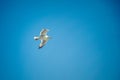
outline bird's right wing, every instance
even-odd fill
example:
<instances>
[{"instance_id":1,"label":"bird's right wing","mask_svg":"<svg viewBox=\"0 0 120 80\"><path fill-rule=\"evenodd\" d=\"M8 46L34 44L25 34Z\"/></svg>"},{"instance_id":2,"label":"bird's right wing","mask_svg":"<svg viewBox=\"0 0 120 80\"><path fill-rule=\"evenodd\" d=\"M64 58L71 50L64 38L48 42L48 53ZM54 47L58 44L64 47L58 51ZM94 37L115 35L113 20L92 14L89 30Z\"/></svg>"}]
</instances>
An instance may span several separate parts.
<instances>
[{"instance_id":1,"label":"bird's right wing","mask_svg":"<svg viewBox=\"0 0 120 80\"><path fill-rule=\"evenodd\" d=\"M41 42L39 46L39 48L42 48L47 42L47 40L41 40Z\"/></svg>"},{"instance_id":2,"label":"bird's right wing","mask_svg":"<svg viewBox=\"0 0 120 80\"><path fill-rule=\"evenodd\" d=\"M46 35L48 31L48 29L42 29L40 33L40 35Z\"/></svg>"}]
</instances>

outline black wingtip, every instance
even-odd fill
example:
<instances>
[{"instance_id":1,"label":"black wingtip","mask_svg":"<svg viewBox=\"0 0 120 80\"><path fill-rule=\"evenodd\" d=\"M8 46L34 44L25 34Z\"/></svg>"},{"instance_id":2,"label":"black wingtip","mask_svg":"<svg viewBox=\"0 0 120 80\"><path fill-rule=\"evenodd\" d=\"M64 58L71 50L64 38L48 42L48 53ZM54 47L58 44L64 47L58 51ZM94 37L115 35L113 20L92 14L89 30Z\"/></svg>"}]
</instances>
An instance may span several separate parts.
<instances>
[{"instance_id":1,"label":"black wingtip","mask_svg":"<svg viewBox=\"0 0 120 80\"><path fill-rule=\"evenodd\" d=\"M41 48L39 45L38 49L41 49L43 46Z\"/></svg>"},{"instance_id":2,"label":"black wingtip","mask_svg":"<svg viewBox=\"0 0 120 80\"><path fill-rule=\"evenodd\" d=\"M41 49L41 47L38 47L38 49Z\"/></svg>"}]
</instances>

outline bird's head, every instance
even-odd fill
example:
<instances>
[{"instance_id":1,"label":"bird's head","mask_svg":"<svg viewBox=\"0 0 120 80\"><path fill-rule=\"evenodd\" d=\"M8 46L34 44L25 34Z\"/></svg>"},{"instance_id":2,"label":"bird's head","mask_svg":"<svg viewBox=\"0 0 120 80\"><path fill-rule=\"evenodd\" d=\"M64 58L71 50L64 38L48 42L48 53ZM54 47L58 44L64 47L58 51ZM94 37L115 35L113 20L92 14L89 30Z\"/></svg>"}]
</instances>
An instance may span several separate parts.
<instances>
[{"instance_id":1,"label":"bird's head","mask_svg":"<svg viewBox=\"0 0 120 80\"><path fill-rule=\"evenodd\" d=\"M38 40L40 38L35 36L34 39L34 40Z\"/></svg>"}]
</instances>

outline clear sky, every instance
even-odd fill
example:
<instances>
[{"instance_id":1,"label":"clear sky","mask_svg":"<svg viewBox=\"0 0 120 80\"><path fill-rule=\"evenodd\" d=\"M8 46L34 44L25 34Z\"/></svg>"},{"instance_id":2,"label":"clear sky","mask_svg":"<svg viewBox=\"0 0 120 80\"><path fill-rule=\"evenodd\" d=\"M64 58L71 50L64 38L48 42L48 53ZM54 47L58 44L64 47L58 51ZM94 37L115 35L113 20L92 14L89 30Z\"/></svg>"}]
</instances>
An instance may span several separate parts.
<instances>
[{"instance_id":1,"label":"clear sky","mask_svg":"<svg viewBox=\"0 0 120 80\"><path fill-rule=\"evenodd\" d=\"M18 0L20 1L12 0L0 0L0 35L1 33L0 42L1 46L0 47L0 80L120 80L120 56L119 44L120 37L119 39L120 34L119 30L120 22L120 6L119 1L115 0ZM39 35L39 33L42 28L46 28L50 29L48 35L52 37L52 38L42 49L38 49L40 41L35 41L32 37Z\"/></svg>"}]
</instances>

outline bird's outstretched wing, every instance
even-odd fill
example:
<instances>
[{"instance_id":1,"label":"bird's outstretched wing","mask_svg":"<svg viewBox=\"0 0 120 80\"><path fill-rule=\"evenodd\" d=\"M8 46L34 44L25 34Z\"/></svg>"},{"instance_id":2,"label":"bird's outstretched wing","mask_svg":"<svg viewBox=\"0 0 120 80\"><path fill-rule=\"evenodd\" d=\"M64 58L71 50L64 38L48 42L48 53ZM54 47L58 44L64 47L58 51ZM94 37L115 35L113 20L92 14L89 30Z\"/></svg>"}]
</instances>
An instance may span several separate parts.
<instances>
[{"instance_id":1,"label":"bird's outstretched wing","mask_svg":"<svg viewBox=\"0 0 120 80\"><path fill-rule=\"evenodd\" d=\"M40 35L46 35L49 30L47 29L42 29L40 33Z\"/></svg>"},{"instance_id":2,"label":"bird's outstretched wing","mask_svg":"<svg viewBox=\"0 0 120 80\"><path fill-rule=\"evenodd\" d=\"M41 48L46 44L48 40L41 40L41 42L39 46L39 48Z\"/></svg>"}]
</instances>

